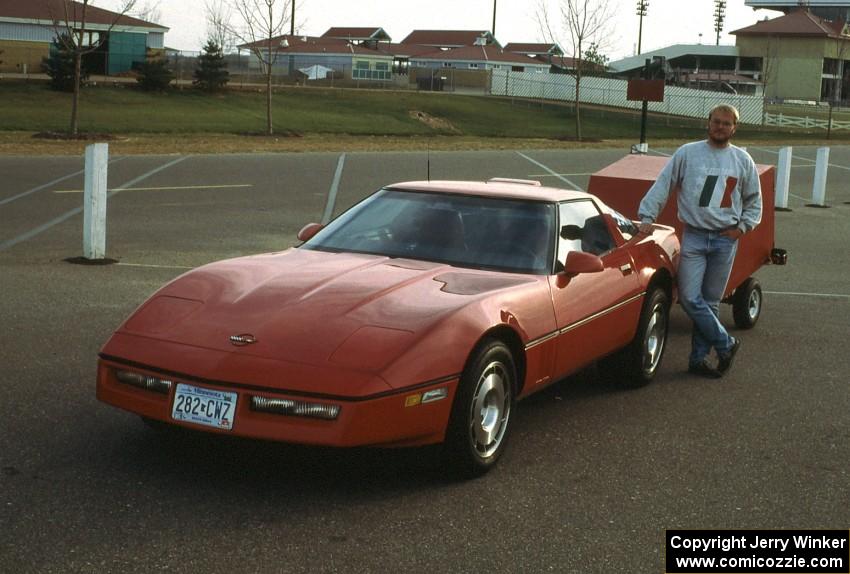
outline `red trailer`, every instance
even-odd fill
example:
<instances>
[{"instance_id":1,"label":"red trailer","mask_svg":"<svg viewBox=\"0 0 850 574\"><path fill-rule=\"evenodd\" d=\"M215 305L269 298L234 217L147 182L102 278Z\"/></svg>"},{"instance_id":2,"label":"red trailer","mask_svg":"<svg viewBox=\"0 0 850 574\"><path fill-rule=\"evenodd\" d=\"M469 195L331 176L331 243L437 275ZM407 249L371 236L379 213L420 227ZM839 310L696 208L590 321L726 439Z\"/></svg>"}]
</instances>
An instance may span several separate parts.
<instances>
[{"instance_id":1,"label":"red trailer","mask_svg":"<svg viewBox=\"0 0 850 574\"><path fill-rule=\"evenodd\" d=\"M758 280L752 276L764 264L786 264L786 251L774 247L775 220L774 205L775 167L757 164L763 196L763 211L761 223L751 232L744 235L740 241L723 302L732 303L735 323L739 328L751 328L756 324L762 308L763 294ZM669 158L640 155L629 155L591 175L588 191L599 197L607 204L629 218L637 220L640 201L655 181ZM677 216L677 195L674 191L656 222L674 227L680 239L683 227Z\"/></svg>"}]
</instances>

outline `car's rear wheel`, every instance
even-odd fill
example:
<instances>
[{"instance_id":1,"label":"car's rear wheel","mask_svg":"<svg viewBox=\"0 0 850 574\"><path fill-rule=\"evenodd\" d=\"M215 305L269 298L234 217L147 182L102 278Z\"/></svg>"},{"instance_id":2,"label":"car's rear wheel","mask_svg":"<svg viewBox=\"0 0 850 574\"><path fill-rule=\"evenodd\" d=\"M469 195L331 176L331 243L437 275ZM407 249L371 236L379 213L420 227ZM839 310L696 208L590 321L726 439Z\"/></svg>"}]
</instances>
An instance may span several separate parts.
<instances>
[{"instance_id":1,"label":"car's rear wheel","mask_svg":"<svg viewBox=\"0 0 850 574\"><path fill-rule=\"evenodd\" d=\"M444 447L445 462L462 477L469 478L482 475L494 467L504 451L509 432L511 419L515 403L516 381L516 366L512 355L506 344L496 340L487 340L479 346L464 371L455 397Z\"/></svg>"},{"instance_id":2,"label":"car's rear wheel","mask_svg":"<svg viewBox=\"0 0 850 574\"><path fill-rule=\"evenodd\" d=\"M636 387L646 385L655 377L661 362L666 345L669 317L669 298L664 290L656 287L649 292L643 306L636 334L630 345L602 361L599 366L606 377L629 386Z\"/></svg>"},{"instance_id":3,"label":"car's rear wheel","mask_svg":"<svg viewBox=\"0 0 850 574\"><path fill-rule=\"evenodd\" d=\"M741 329L749 329L754 327L759 318L762 309L763 299L762 289L758 280L753 277L750 277L736 289L732 297L733 318L737 327Z\"/></svg>"}]
</instances>

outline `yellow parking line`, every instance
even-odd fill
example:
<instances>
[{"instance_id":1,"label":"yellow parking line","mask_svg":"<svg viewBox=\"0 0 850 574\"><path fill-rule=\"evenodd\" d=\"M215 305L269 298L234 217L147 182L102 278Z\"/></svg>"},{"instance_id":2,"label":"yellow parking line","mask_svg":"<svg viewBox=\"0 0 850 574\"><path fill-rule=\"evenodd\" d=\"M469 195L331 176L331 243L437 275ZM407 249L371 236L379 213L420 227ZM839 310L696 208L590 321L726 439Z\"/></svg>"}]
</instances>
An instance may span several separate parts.
<instances>
[{"instance_id":1,"label":"yellow parking line","mask_svg":"<svg viewBox=\"0 0 850 574\"><path fill-rule=\"evenodd\" d=\"M233 185L205 185L183 186L151 187L124 188L120 191L151 191L174 190L214 189L237 188L241 188L252 187L252 184L235 184ZM52 193L83 193L83 190L56 190Z\"/></svg>"},{"instance_id":2,"label":"yellow parking line","mask_svg":"<svg viewBox=\"0 0 850 574\"><path fill-rule=\"evenodd\" d=\"M151 264L129 263L120 262L116 264L120 266L137 267L149 268L170 269L194 269L194 267L174 265L163 265Z\"/></svg>"},{"instance_id":3,"label":"yellow parking line","mask_svg":"<svg viewBox=\"0 0 850 574\"><path fill-rule=\"evenodd\" d=\"M591 173L554 173L550 174L531 174L527 177L550 177L571 176L585 176L594 175Z\"/></svg>"}]
</instances>

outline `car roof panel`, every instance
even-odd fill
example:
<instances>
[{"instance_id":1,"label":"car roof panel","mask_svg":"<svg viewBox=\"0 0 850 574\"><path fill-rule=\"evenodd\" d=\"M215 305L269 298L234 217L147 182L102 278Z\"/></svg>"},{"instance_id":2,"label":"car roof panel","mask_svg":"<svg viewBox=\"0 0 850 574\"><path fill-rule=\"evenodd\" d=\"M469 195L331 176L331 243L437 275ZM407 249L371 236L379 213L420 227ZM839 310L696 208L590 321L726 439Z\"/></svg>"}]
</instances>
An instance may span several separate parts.
<instances>
[{"instance_id":1,"label":"car roof panel","mask_svg":"<svg viewBox=\"0 0 850 574\"><path fill-rule=\"evenodd\" d=\"M593 196L584 192L530 184L501 181L435 181L414 181L397 183L386 186L386 189L406 191L428 192L516 199L533 201L556 202L578 199L585 199Z\"/></svg>"}]
</instances>

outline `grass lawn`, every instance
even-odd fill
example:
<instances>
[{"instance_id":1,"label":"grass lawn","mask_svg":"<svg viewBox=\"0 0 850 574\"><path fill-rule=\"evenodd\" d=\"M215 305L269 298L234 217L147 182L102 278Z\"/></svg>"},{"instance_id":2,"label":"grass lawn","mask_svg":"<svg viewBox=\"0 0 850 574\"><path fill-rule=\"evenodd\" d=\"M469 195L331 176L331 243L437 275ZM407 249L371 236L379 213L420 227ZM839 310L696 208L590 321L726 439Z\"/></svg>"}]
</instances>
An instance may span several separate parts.
<instances>
[{"instance_id":1,"label":"grass lawn","mask_svg":"<svg viewBox=\"0 0 850 574\"><path fill-rule=\"evenodd\" d=\"M339 149L343 143L354 149L421 149L432 146L438 149L497 147L574 147L574 109L569 105L487 97L432 93L349 90L295 87L276 90L273 100L273 117L277 138L255 137L265 131L265 94L260 91L229 91L219 95L208 95L189 89L151 95L131 87L95 87L83 89L79 110L80 131L116 136L116 151L128 153L286 150ZM44 84L1 81L0 92L0 153L35 153L43 145L46 153L76 153L86 142L32 141L31 133L67 130L70 117L71 95L49 90ZM638 141L640 132L639 113L587 107L582 109L583 146ZM704 120L651 115L647 134L652 145L704 138ZM765 142L823 139L824 134L741 126L738 140Z\"/></svg>"}]
</instances>

